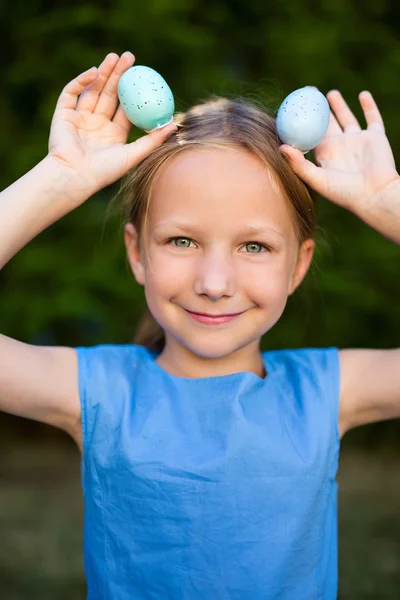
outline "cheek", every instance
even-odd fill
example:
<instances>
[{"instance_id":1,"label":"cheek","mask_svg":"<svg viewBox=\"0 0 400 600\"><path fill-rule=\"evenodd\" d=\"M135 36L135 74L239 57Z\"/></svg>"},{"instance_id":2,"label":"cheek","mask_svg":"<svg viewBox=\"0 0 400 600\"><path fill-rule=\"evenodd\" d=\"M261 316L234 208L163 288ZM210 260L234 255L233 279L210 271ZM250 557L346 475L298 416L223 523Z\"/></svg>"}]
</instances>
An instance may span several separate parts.
<instances>
[{"instance_id":1,"label":"cheek","mask_svg":"<svg viewBox=\"0 0 400 600\"><path fill-rule=\"evenodd\" d=\"M279 260L275 258L261 264L251 265L250 267L245 265L240 270L238 274L240 278L242 288L246 291L247 295L259 306L276 302L287 296L288 292L288 287L289 275L287 266L283 260Z\"/></svg>"},{"instance_id":2,"label":"cheek","mask_svg":"<svg viewBox=\"0 0 400 600\"><path fill-rule=\"evenodd\" d=\"M193 275L193 266L190 261L173 257L167 253L153 251L146 262L145 267L145 283L146 293L169 298L177 294L189 284Z\"/></svg>"}]
</instances>

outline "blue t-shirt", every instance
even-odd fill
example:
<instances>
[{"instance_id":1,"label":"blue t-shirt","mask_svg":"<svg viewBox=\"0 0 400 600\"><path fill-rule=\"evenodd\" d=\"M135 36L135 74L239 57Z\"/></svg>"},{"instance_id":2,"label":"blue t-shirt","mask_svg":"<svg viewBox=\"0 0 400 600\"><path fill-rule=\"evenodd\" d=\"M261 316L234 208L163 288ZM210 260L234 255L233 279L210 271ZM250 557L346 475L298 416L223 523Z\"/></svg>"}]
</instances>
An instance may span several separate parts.
<instances>
[{"instance_id":1,"label":"blue t-shirt","mask_svg":"<svg viewBox=\"0 0 400 600\"><path fill-rule=\"evenodd\" d=\"M194 379L169 374L154 361L156 354L138 345L104 345L77 348L83 433L82 481L84 497L84 558L89 600L334 600L337 596L337 484L335 480L338 464L339 355L337 347L266 351L262 355L267 374L265 380L250 372Z\"/></svg>"}]
</instances>

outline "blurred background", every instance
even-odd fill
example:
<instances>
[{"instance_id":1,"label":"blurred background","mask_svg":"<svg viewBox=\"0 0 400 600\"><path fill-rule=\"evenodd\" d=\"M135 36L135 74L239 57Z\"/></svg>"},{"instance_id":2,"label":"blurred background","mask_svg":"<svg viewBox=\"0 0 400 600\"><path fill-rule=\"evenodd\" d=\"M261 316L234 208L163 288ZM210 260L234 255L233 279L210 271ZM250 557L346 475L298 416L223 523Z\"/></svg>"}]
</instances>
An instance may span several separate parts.
<instances>
[{"instance_id":1,"label":"blurred background","mask_svg":"<svg viewBox=\"0 0 400 600\"><path fill-rule=\"evenodd\" d=\"M357 94L366 88L373 93L383 117L399 169L400 125L398 110L400 102L400 3L396 0L383 0L373 3L356 0L288 0L284 2L187 0L151 0L141 3L130 0L17 0L0 6L1 117L0 170L1 190L9 185L46 156L51 118L62 87L83 70L100 63L108 52L133 51L137 64L150 66L162 74L175 94L176 110L182 111L212 94L256 99L275 112L288 93L305 85L315 85L324 93L337 87L365 128ZM143 290L134 283L125 259L120 212L107 207L118 186L118 182L95 195L87 203L42 233L6 265L0 275L0 332L31 344L74 346L131 342L144 302ZM85 596L82 543L83 503L81 495L79 453L69 438L59 430L0 413L0 599L83 600ZM314 264L299 290L290 298L283 317L263 341L263 348L319 346L394 348L399 345L400 248L339 207L320 199L320 225ZM400 598L400 423L392 421L361 427L349 432L342 441L339 474L339 599ZM133 128L130 142L143 133Z\"/></svg>"}]
</instances>

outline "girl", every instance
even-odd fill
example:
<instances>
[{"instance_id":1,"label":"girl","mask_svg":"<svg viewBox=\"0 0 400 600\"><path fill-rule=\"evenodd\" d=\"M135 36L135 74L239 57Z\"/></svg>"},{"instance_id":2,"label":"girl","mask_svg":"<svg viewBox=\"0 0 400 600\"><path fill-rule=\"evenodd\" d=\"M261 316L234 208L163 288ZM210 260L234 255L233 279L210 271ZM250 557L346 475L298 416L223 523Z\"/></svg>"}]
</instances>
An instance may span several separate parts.
<instances>
[{"instance_id":1,"label":"girl","mask_svg":"<svg viewBox=\"0 0 400 600\"><path fill-rule=\"evenodd\" d=\"M128 173L121 190L127 211L125 241L128 260L137 281L143 285L150 314L134 344L71 348L32 346L0 335L0 408L5 411L52 424L67 431L81 448L85 513L84 550L89 599L230 599L333 600L337 593L337 553L336 476L340 439L346 431L361 424L400 416L400 350L318 348L259 352L260 338L281 318L288 296L300 285L312 260L316 219L313 190L354 213L395 243L400 244L400 179L376 104L368 91L359 96L368 126L363 131L337 90L327 96L333 111L327 136L315 151L316 166L291 147L279 146L273 117L245 102L214 99L175 117L174 123L127 145L130 125L116 99L119 76L135 62L131 52L118 56L110 53L99 67L82 74L66 85L58 100L51 126L48 155L33 169L1 194L0 266L42 230L83 203L97 191Z\"/></svg>"}]
</instances>

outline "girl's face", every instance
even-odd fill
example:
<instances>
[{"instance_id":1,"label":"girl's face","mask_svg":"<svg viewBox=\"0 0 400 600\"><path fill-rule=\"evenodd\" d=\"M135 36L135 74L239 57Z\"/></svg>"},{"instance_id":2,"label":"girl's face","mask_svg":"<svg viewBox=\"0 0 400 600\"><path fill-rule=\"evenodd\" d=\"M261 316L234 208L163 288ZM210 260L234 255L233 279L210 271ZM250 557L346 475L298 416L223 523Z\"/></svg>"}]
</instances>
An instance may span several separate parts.
<instances>
[{"instance_id":1,"label":"girl's face","mask_svg":"<svg viewBox=\"0 0 400 600\"><path fill-rule=\"evenodd\" d=\"M276 323L282 314L288 297L304 278L311 260L315 243L307 239L300 248L295 235L291 213L286 201L261 161L245 150L208 149L191 149L176 156L163 168L153 190L149 206L146 228L142 233L142 249L138 249L133 224L126 225L125 238L129 261L137 281L144 285L148 307L165 332L167 344L182 345L196 355L205 358L222 358L255 342ZM195 319L189 312L211 315L241 314L222 324L204 324Z\"/></svg>"}]
</instances>

